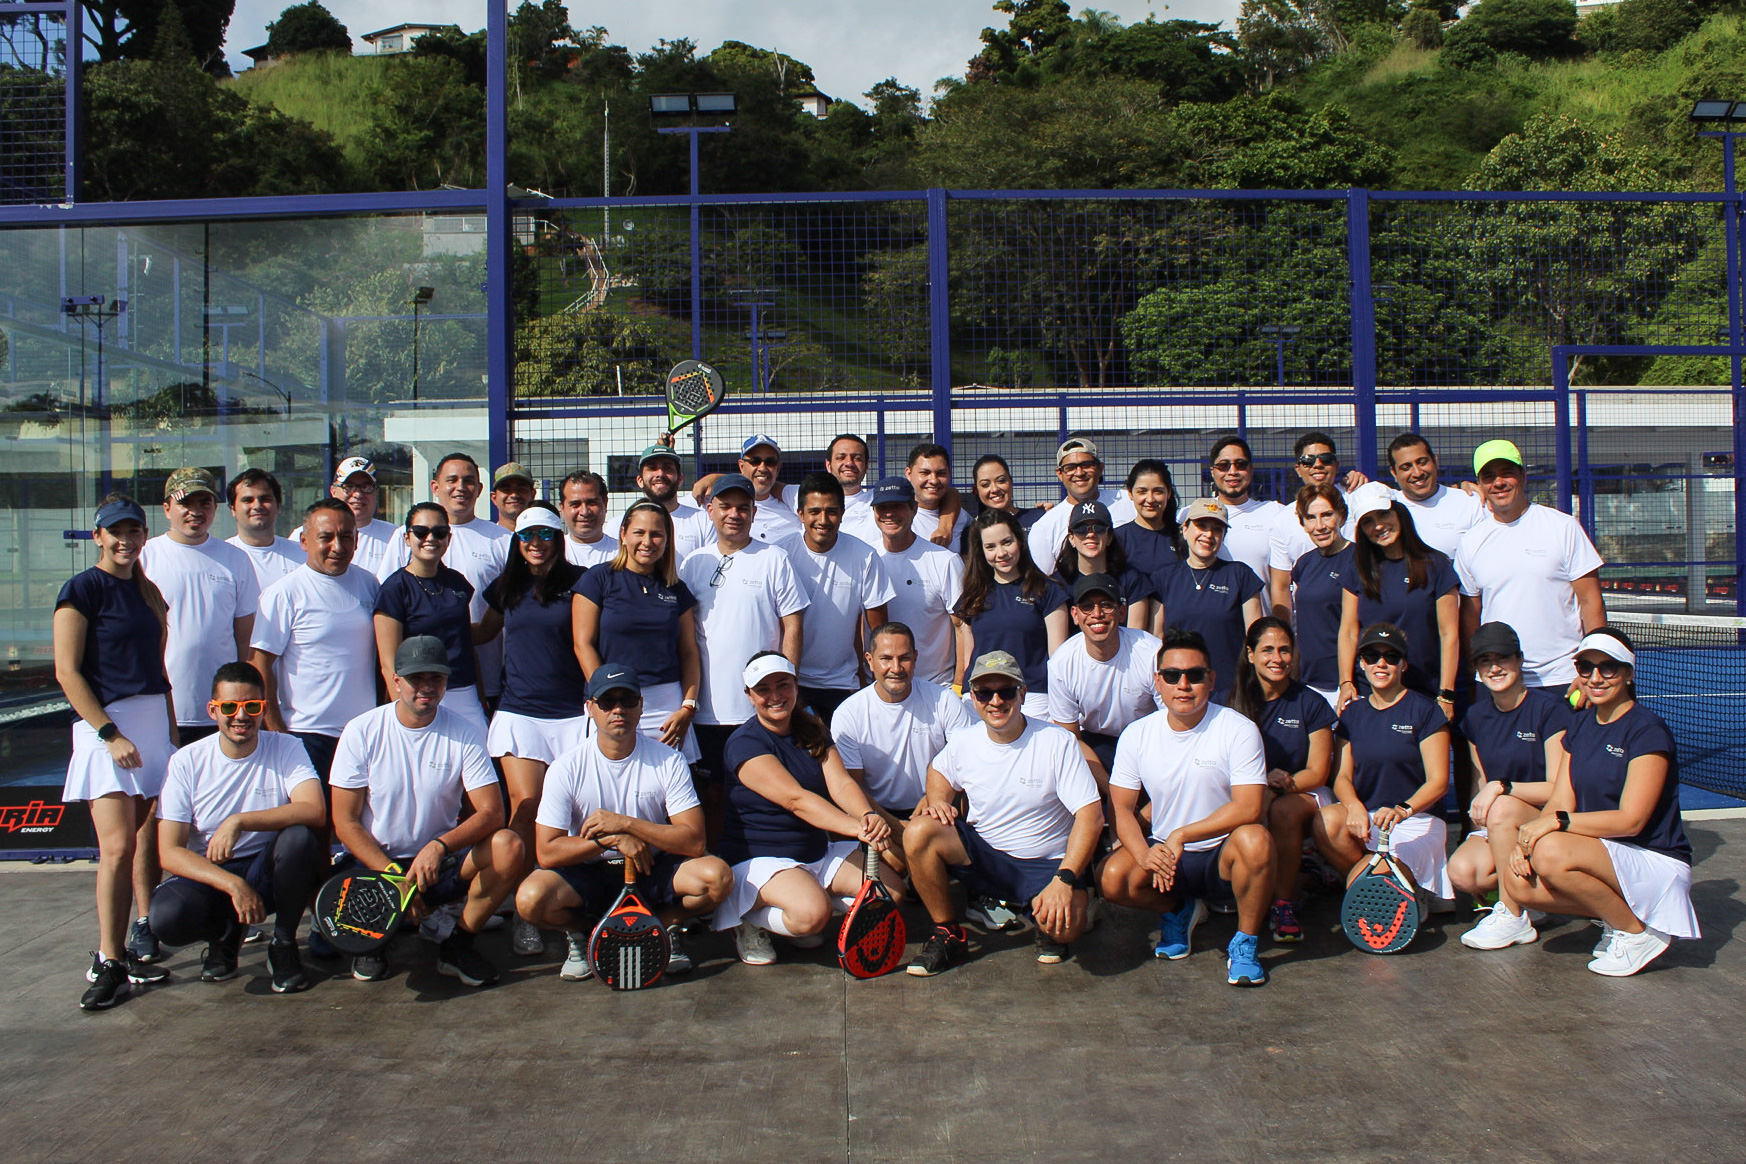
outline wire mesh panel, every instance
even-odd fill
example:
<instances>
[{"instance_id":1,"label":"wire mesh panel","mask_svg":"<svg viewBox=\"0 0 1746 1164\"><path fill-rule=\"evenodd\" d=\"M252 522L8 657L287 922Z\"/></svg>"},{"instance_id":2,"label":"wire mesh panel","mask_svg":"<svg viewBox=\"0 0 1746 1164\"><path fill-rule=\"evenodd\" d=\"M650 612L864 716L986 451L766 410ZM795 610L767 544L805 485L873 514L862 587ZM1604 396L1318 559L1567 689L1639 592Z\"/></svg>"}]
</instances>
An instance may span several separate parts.
<instances>
[{"instance_id":1,"label":"wire mesh panel","mask_svg":"<svg viewBox=\"0 0 1746 1164\"><path fill-rule=\"evenodd\" d=\"M61 13L8 11L11 0L0 0L0 203L46 203L65 199L66 17Z\"/></svg>"}]
</instances>

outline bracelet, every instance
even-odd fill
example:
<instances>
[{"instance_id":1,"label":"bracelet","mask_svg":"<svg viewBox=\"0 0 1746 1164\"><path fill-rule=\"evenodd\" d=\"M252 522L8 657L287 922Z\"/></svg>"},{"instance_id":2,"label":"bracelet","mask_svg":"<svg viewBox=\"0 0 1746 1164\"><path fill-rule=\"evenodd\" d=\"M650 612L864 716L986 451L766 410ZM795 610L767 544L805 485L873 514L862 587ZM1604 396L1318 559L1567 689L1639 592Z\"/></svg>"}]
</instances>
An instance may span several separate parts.
<instances>
[{"instance_id":1,"label":"bracelet","mask_svg":"<svg viewBox=\"0 0 1746 1164\"><path fill-rule=\"evenodd\" d=\"M876 810L869 810L863 813L863 819L870 816L880 816L881 814Z\"/></svg>"},{"instance_id":2,"label":"bracelet","mask_svg":"<svg viewBox=\"0 0 1746 1164\"><path fill-rule=\"evenodd\" d=\"M444 849L444 854L445 858L452 855L452 850L441 837L435 837L431 839Z\"/></svg>"},{"instance_id":3,"label":"bracelet","mask_svg":"<svg viewBox=\"0 0 1746 1164\"><path fill-rule=\"evenodd\" d=\"M1355 680L1350 679L1340 680L1339 687L1350 686L1356 687Z\"/></svg>"}]
</instances>

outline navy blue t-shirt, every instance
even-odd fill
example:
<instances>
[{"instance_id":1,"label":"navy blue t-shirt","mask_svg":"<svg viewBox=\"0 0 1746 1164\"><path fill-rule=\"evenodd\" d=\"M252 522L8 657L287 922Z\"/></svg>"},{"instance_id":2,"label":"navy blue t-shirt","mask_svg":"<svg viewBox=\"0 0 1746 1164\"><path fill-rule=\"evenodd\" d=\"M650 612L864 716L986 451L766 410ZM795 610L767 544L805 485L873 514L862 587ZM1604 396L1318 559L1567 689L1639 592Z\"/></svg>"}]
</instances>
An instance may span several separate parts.
<instances>
[{"instance_id":1,"label":"navy blue t-shirt","mask_svg":"<svg viewBox=\"0 0 1746 1164\"><path fill-rule=\"evenodd\" d=\"M1463 736L1474 745L1488 781L1505 780L1515 782L1544 782L1553 775L1546 771L1545 742L1557 733L1567 731L1575 719L1574 713L1565 700L1544 689L1528 688L1524 700L1510 712L1499 711L1489 691L1481 691L1462 716L1460 723Z\"/></svg>"},{"instance_id":2,"label":"navy blue t-shirt","mask_svg":"<svg viewBox=\"0 0 1746 1164\"><path fill-rule=\"evenodd\" d=\"M143 597L135 580L119 578L94 566L66 581L56 598L56 607L67 604L86 618L87 626L80 672L104 706L133 696L169 693L171 689L163 661L162 642L163 626Z\"/></svg>"},{"instance_id":3,"label":"navy blue t-shirt","mask_svg":"<svg viewBox=\"0 0 1746 1164\"><path fill-rule=\"evenodd\" d=\"M1301 682L1293 682L1282 696L1265 704L1259 717L1258 726L1263 739L1267 770L1279 769L1294 774L1305 767L1310 749L1310 738L1316 731L1332 728L1337 720L1325 698Z\"/></svg>"},{"instance_id":4,"label":"navy blue t-shirt","mask_svg":"<svg viewBox=\"0 0 1746 1164\"><path fill-rule=\"evenodd\" d=\"M574 592L588 598L600 609L597 651L603 663L619 663L634 669L643 688L680 681L678 642L680 616L697 605L694 596L682 581L669 586L656 578L602 563L588 569L574 587Z\"/></svg>"},{"instance_id":5,"label":"navy blue t-shirt","mask_svg":"<svg viewBox=\"0 0 1746 1164\"><path fill-rule=\"evenodd\" d=\"M1048 511L1039 506L1017 511L1014 515L1017 519L1022 530L1028 532ZM968 553L973 529L973 523L964 528L959 534L956 550L962 556ZM979 506L977 516L987 507ZM1047 564L1038 563L1039 567L1046 568Z\"/></svg>"},{"instance_id":6,"label":"navy blue t-shirt","mask_svg":"<svg viewBox=\"0 0 1746 1164\"><path fill-rule=\"evenodd\" d=\"M968 621L973 641L971 662L990 651L1003 650L1015 657L1023 671L1028 693L1047 692L1048 643L1045 616L1067 604L1070 597L1057 581L1049 578L1035 599L1025 599L1021 582L992 584L987 594L984 611Z\"/></svg>"},{"instance_id":7,"label":"navy blue t-shirt","mask_svg":"<svg viewBox=\"0 0 1746 1164\"><path fill-rule=\"evenodd\" d=\"M789 736L778 735L754 718L740 725L727 740L722 753L729 772L725 785L725 801L722 828L716 848L722 859L733 865L760 856L785 857L807 864L824 856L830 839L828 833L743 785L738 772L743 764L762 755L774 756L801 787L829 800L829 793L821 763Z\"/></svg>"},{"instance_id":8,"label":"navy blue t-shirt","mask_svg":"<svg viewBox=\"0 0 1746 1164\"><path fill-rule=\"evenodd\" d=\"M1185 560L1169 565L1152 578L1164 606L1168 625L1196 631L1206 639L1216 676L1216 686L1212 699L1225 704L1232 689L1246 629L1242 606L1261 591L1262 585L1255 572L1243 563L1220 559L1204 570L1193 567Z\"/></svg>"},{"instance_id":9,"label":"navy blue t-shirt","mask_svg":"<svg viewBox=\"0 0 1746 1164\"><path fill-rule=\"evenodd\" d=\"M1563 741L1570 758L1569 772L1578 812L1618 810L1630 761L1644 755L1659 753L1667 757L1668 773L1648 822L1638 835L1614 839L1692 863L1692 851L1681 821L1679 798L1679 767L1676 742L1661 719L1639 702L1610 724L1601 724L1592 709L1577 714Z\"/></svg>"},{"instance_id":10,"label":"navy blue t-shirt","mask_svg":"<svg viewBox=\"0 0 1746 1164\"><path fill-rule=\"evenodd\" d=\"M543 606L531 591L510 609L503 604L501 575L485 588L486 603L503 614L503 679L499 710L538 718L559 719L585 714L585 681L574 651L571 590L582 570L561 560L550 569L563 572L563 589L553 602Z\"/></svg>"},{"instance_id":11,"label":"navy blue t-shirt","mask_svg":"<svg viewBox=\"0 0 1746 1164\"><path fill-rule=\"evenodd\" d=\"M1391 622L1403 631L1407 639L1407 670L1402 682L1411 689L1435 697L1440 687L1441 642L1435 606L1438 597L1456 590L1459 582L1449 557L1437 551L1428 550L1426 564L1426 585L1408 590L1408 563L1405 557L1397 561L1382 559L1377 563L1380 598L1372 600L1365 595L1355 562L1342 579L1345 589L1357 595L1360 629L1378 622ZM1465 685L1461 673L1457 667L1457 687Z\"/></svg>"},{"instance_id":12,"label":"navy blue t-shirt","mask_svg":"<svg viewBox=\"0 0 1746 1164\"><path fill-rule=\"evenodd\" d=\"M1426 782L1420 743L1428 736L1447 729L1448 721L1433 699L1408 689L1394 705L1378 711L1366 696L1349 702L1335 727L1336 735L1350 742L1354 762L1353 781L1355 790L1369 811L1405 802Z\"/></svg>"},{"instance_id":13,"label":"navy blue t-shirt","mask_svg":"<svg viewBox=\"0 0 1746 1164\"><path fill-rule=\"evenodd\" d=\"M1122 546L1130 566L1148 576L1154 575L1165 567L1179 560L1170 531L1155 531L1132 522L1114 528L1114 537Z\"/></svg>"},{"instance_id":14,"label":"navy blue t-shirt","mask_svg":"<svg viewBox=\"0 0 1746 1164\"><path fill-rule=\"evenodd\" d=\"M1352 546L1348 546L1332 555L1323 555L1318 549L1302 554L1293 567L1291 577L1295 590L1293 604L1296 627L1296 655L1301 679L1309 685L1326 691L1338 688L1338 639L1346 580L1356 577Z\"/></svg>"},{"instance_id":15,"label":"navy blue t-shirt","mask_svg":"<svg viewBox=\"0 0 1746 1164\"><path fill-rule=\"evenodd\" d=\"M386 615L402 623L405 638L423 635L435 636L443 641L451 671L448 682L450 688L473 686L477 683L476 659L471 637L470 603L474 592L472 584L456 570L441 565L433 579L420 578L404 567L394 571L381 584L373 612Z\"/></svg>"}]
</instances>

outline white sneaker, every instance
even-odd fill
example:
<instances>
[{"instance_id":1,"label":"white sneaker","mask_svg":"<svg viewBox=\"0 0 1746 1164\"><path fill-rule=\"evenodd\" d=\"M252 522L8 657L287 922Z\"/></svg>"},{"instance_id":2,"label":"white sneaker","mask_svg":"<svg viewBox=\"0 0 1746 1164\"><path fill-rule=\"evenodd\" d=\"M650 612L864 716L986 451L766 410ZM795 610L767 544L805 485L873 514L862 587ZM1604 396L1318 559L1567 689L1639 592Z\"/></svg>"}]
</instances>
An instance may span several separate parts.
<instances>
[{"instance_id":1,"label":"white sneaker","mask_svg":"<svg viewBox=\"0 0 1746 1164\"><path fill-rule=\"evenodd\" d=\"M742 922L735 928L735 944L739 960L746 965L769 965L776 961L777 955L769 934L751 922Z\"/></svg>"},{"instance_id":2,"label":"white sneaker","mask_svg":"<svg viewBox=\"0 0 1746 1164\"><path fill-rule=\"evenodd\" d=\"M512 948L515 955L528 956L538 955L545 952L545 942L542 934L538 927L516 915L513 924Z\"/></svg>"},{"instance_id":3,"label":"white sneaker","mask_svg":"<svg viewBox=\"0 0 1746 1164\"><path fill-rule=\"evenodd\" d=\"M1606 976L1621 977L1633 975L1664 953L1672 941L1667 934L1646 926L1642 932L1633 934L1615 930L1607 952L1591 961L1588 966L1589 971Z\"/></svg>"},{"instance_id":4,"label":"white sneaker","mask_svg":"<svg viewBox=\"0 0 1746 1164\"><path fill-rule=\"evenodd\" d=\"M967 904L967 917L990 934L1020 929L1021 923L1018 913L997 899L986 896L972 896Z\"/></svg>"},{"instance_id":5,"label":"white sneaker","mask_svg":"<svg viewBox=\"0 0 1746 1164\"><path fill-rule=\"evenodd\" d=\"M560 978L567 981L583 981L593 976L593 969L587 957L586 949L589 935L583 932L566 932L567 950L565 959L560 969Z\"/></svg>"},{"instance_id":6,"label":"white sneaker","mask_svg":"<svg viewBox=\"0 0 1746 1164\"><path fill-rule=\"evenodd\" d=\"M1494 905L1490 912L1459 938L1462 944L1472 949L1485 950L1499 950L1513 945L1533 943L1538 935L1533 923L1524 915L1512 915L1502 901Z\"/></svg>"},{"instance_id":7,"label":"white sneaker","mask_svg":"<svg viewBox=\"0 0 1746 1164\"><path fill-rule=\"evenodd\" d=\"M438 908L428 913L419 925L419 936L422 940L435 944L439 944L448 938L456 928L463 908L463 902L456 901Z\"/></svg>"},{"instance_id":8,"label":"white sneaker","mask_svg":"<svg viewBox=\"0 0 1746 1164\"><path fill-rule=\"evenodd\" d=\"M1596 924L1600 926L1602 932L1599 940L1592 951L1591 958L1598 959L1606 955L1609 950L1616 931L1608 924L1597 920Z\"/></svg>"}]
</instances>

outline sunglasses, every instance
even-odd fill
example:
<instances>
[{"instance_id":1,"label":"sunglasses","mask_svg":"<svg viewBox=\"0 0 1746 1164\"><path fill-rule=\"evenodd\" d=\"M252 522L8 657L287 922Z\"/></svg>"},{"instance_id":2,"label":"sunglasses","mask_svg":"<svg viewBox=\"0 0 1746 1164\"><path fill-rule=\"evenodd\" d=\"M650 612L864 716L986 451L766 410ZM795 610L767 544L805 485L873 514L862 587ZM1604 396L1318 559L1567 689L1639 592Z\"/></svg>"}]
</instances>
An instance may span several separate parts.
<instances>
[{"instance_id":1,"label":"sunglasses","mask_svg":"<svg viewBox=\"0 0 1746 1164\"><path fill-rule=\"evenodd\" d=\"M1585 678L1598 671L1601 678L1608 680L1615 679L1620 675L1626 664L1610 660L1600 662L1578 659L1574 663L1578 676Z\"/></svg>"},{"instance_id":2,"label":"sunglasses","mask_svg":"<svg viewBox=\"0 0 1746 1164\"><path fill-rule=\"evenodd\" d=\"M781 465L780 458L768 456L763 457L744 456L740 459L750 465L757 467L772 467Z\"/></svg>"},{"instance_id":3,"label":"sunglasses","mask_svg":"<svg viewBox=\"0 0 1746 1164\"><path fill-rule=\"evenodd\" d=\"M1211 468L1223 472L1237 470L1248 470L1252 463L1246 459L1229 459L1213 462Z\"/></svg>"},{"instance_id":4,"label":"sunglasses","mask_svg":"<svg viewBox=\"0 0 1746 1164\"><path fill-rule=\"evenodd\" d=\"M559 535L559 531L548 527L540 526L518 531L515 536L524 544L534 542L548 542L556 540Z\"/></svg>"},{"instance_id":5,"label":"sunglasses","mask_svg":"<svg viewBox=\"0 0 1746 1164\"><path fill-rule=\"evenodd\" d=\"M1107 536L1111 531L1111 527L1105 524L1093 522L1080 525L1072 528L1070 532L1074 535L1082 537L1099 536Z\"/></svg>"},{"instance_id":6,"label":"sunglasses","mask_svg":"<svg viewBox=\"0 0 1746 1164\"><path fill-rule=\"evenodd\" d=\"M236 715L239 710L245 715L251 717L257 717L264 714L266 703L265 699L241 700L212 701L209 706L223 716L227 717Z\"/></svg>"},{"instance_id":7,"label":"sunglasses","mask_svg":"<svg viewBox=\"0 0 1746 1164\"><path fill-rule=\"evenodd\" d=\"M1119 603L1109 599L1097 599L1099 600L1082 601L1076 604L1076 609L1085 614L1112 613L1118 609Z\"/></svg>"},{"instance_id":8,"label":"sunglasses","mask_svg":"<svg viewBox=\"0 0 1746 1164\"><path fill-rule=\"evenodd\" d=\"M1392 666L1399 666L1404 657L1396 651L1372 648L1368 648L1359 652L1359 658L1365 665L1374 665L1380 663L1386 663Z\"/></svg>"},{"instance_id":9,"label":"sunglasses","mask_svg":"<svg viewBox=\"0 0 1746 1164\"><path fill-rule=\"evenodd\" d=\"M1094 460L1087 460L1058 466L1058 472L1068 474L1074 474L1082 472L1089 472L1097 467L1098 462Z\"/></svg>"},{"instance_id":10,"label":"sunglasses","mask_svg":"<svg viewBox=\"0 0 1746 1164\"><path fill-rule=\"evenodd\" d=\"M1330 465L1338 463L1338 455L1331 453L1302 454L1297 458L1296 463L1301 466L1308 467L1318 465Z\"/></svg>"},{"instance_id":11,"label":"sunglasses","mask_svg":"<svg viewBox=\"0 0 1746 1164\"><path fill-rule=\"evenodd\" d=\"M622 709L633 709L641 704L642 700L640 695L625 693L610 692L599 697L594 701L601 710L609 712Z\"/></svg>"},{"instance_id":12,"label":"sunglasses","mask_svg":"<svg viewBox=\"0 0 1746 1164\"><path fill-rule=\"evenodd\" d=\"M1010 685L994 686L996 687L976 687L971 690L972 697L977 703L984 704L991 703L997 698L1004 702L1009 703L1015 702L1019 696L1020 688L1016 685Z\"/></svg>"},{"instance_id":13,"label":"sunglasses","mask_svg":"<svg viewBox=\"0 0 1746 1164\"><path fill-rule=\"evenodd\" d=\"M407 532L416 540L421 542L431 538L439 540L447 539L451 532L451 527L445 524L428 526L418 525L411 525L407 527Z\"/></svg>"},{"instance_id":14,"label":"sunglasses","mask_svg":"<svg viewBox=\"0 0 1746 1164\"><path fill-rule=\"evenodd\" d=\"M1190 685L1199 685L1206 682L1210 668L1203 666L1187 668L1161 668L1158 673L1168 685L1175 685L1181 683L1185 678Z\"/></svg>"}]
</instances>

